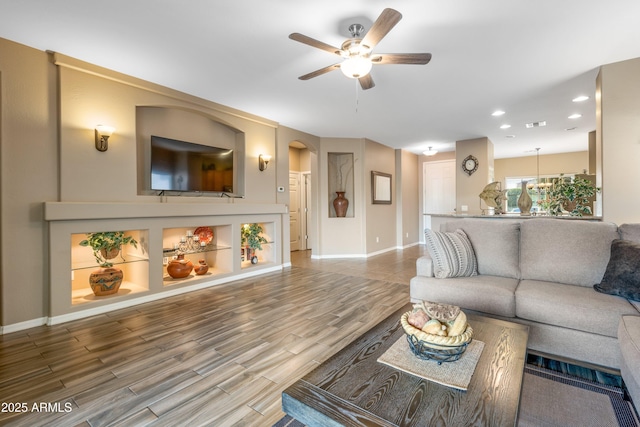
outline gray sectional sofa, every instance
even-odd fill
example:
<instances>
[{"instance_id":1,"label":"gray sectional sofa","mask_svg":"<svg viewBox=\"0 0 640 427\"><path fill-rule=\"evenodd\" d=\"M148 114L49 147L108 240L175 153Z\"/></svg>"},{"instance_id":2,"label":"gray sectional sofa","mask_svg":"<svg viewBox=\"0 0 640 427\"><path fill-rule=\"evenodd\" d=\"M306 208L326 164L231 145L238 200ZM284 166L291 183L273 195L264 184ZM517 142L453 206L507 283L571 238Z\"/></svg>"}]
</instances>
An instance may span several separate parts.
<instances>
[{"instance_id":1,"label":"gray sectional sofa","mask_svg":"<svg viewBox=\"0 0 640 427\"><path fill-rule=\"evenodd\" d=\"M640 369L637 352L638 338L626 339L629 358L637 358L632 361L623 360L618 336L622 316L640 316L640 303L595 291L593 285L601 282L608 265L612 241L617 239L640 235L637 225L630 226L594 221L534 217L529 219L477 218L455 219L442 225L442 231L453 232L461 228L468 237L475 253L478 274L467 277L434 278L434 266L430 255L417 260L417 276L410 281L410 297L413 302L424 300L452 304L493 317L525 324L530 327L528 348L536 352L616 369L623 368L636 374ZM625 361L632 363L631 367L623 365Z\"/></svg>"}]
</instances>

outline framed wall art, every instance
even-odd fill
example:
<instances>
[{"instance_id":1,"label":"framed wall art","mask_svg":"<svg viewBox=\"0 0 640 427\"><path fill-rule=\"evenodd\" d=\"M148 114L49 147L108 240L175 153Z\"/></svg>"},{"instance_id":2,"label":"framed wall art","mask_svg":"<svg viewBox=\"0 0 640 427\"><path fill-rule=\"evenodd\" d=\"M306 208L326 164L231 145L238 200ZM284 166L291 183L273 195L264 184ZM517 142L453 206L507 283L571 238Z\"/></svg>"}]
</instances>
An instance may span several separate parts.
<instances>
[{"instance_id":1,"label":"framed wall art","mask_svg":"<svg viewBox=\"0 0 640 427\"><path fill-rule=\"evenodd\" d=\"M392 204L392 176L393 175L381 172L373 171L371 172L372 186L372 204Z\"/></svg>"}]
</instances>

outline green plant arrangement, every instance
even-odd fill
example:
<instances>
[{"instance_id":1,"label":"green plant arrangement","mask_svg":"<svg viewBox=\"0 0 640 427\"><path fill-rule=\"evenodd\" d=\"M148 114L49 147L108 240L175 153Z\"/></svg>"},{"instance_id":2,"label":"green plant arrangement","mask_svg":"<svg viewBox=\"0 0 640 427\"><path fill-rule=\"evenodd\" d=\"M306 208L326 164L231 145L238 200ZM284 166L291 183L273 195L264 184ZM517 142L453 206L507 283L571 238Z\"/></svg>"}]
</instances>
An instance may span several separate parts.
<instances>
[{"instance_id":1,"label":"green plant arrangement","mask_svg":"<svg viewBox=\"0 0 640 427\"><path fill-rule=\"evenodd\" d=\"M567 177L566 179L562 173L559 178L549 190L548 203L547 211L550 215L559 216L566 211L572 216L592 215L591 207L589 206L591 198L600 192L600 188L595 186L587 179L576 177L572 179Z\"/></svg>"},{"instance_id":2,"label":"green plant arrangement","mask_svg":"<svg viewBox=\"0 0 640 427\"><path fill-rule=\"evenodd\" d=\"M114 258L119 252L124 262L124 258L121 253L121 249L123 245L130 244L136 248L138 242L131 236L125 236L125 233L121 231L115 232L99 232L87 233L87 238L78 243L82 246L93 248L93 254L100 267L112 267L114 264L108 260Z\"/></svg>"},{"instance_id":3,"label":"green plant arrangement","mask_svg":"<svg viewBox=\"0 0 640 427\"><path fill-rule=\"evenodd\" d=\"M259 224L253 223L251 224L245 224L241 229L241 243L243 246L247 246L254 250L262 250L262 244L267 243L267 239L260 235L264 230Z\"/></svg>"}]
</instances>

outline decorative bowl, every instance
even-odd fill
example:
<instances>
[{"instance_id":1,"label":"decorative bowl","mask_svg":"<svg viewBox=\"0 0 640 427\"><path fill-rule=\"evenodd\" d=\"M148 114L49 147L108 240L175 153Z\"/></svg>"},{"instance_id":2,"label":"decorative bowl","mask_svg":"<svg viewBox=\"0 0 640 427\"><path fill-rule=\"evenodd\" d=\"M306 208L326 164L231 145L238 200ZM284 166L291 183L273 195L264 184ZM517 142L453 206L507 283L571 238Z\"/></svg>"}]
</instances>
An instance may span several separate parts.
<instances>
[{"instance_id":1,"label":"decorative bowl","mask_svg":"<svg viewBox=\"0 0 640 427\"><path fill-rule=\"evenodd\" d=\"M440 363L458 360L472 340L473 334L473 329L468 323L465 330L461 335L448 337L430 334L416 328L408 323L408 318L411 312L407 312L402 315L401 320L401 324L406 334L409 345L413 353L418 357L425 360L434 360Z\"/></svg>"}]
</instances>

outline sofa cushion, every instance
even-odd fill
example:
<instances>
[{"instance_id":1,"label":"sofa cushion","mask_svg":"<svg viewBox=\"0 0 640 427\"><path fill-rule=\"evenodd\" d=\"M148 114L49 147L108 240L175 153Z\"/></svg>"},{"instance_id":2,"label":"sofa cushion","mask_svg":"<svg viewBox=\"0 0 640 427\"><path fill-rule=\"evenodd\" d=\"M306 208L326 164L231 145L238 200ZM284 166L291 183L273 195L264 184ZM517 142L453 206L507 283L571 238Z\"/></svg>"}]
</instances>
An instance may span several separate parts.
<instances>
[{"instance_id":1,"label":"sofa cushion","mask_svg":"<svg viewBox=\"0 0 640 427\"><path fill-rule=\"evenodd\" d=\"M619 296L636 301L640 301L640 270L638 267L640 264L640 244L625 240L613 240L611 247L611 253L609 262L603 279L601 283L594 285L594 289L603 293Z\"/></svg>"},{"instance_id":2,"label":"sofa cushion","mask_svg":"<svg viewBox=\"0 0 640 427\"><path fill-rule=\"evenodd\" d=\"M555 282L583 286L591 288L595 284L601 282L608 264L611 242L619 237L616 225L611 223L566 219L553 219L533 218L522 222L521 227L521 237L520 266L522 279Z\"/></svg>"},{"instance_id":3,"label":"sofa cushion","mask_svg":"<svg viewBox=\"0 0 640 427\"><path fill-rule=\"evenodd\" d=\"M618 228L620 239L634 241L632 242L640 243L640 224L636 223L630 224L626 223L619 226Z\"/></svg>"},{"instance_id":4,"label":"sofa cushion","mask_svg":"<svg viewBox=\"0 0 640 427\"><path fill-rule=\"evenodd\" d=\"M457 230L453 232L441 232L425 229L425 236L426 247L433 261L433 268L435 277L439 278L458 277L465 277L477 275L477 271L476 260L473 248L466 234L461 230Z\"/></svg>"},{"instance_id":5,"label":"sofa cushion","mask_svg":"<svg viewBox=\"0 0 640 427\"><path fill-rule=\"evenodd\" d=\"M516 291L516 313L517 317L546 324L569 328L612 337L616 337L619 318L623 315L639 313L625 298L599 293L590 288L542 281L522 280Z\"/></svg>"},{"instance_id":6,"label":"sofa cushion","mask_svg":"<svg viewBox=\"0 0 640 427\"><path fill-rule=\"evenodd\" d=\"M518 284L518 279L481 275L464 278L453 278L439 279L420 276L413 277L410 282L410 295L413 302L423 301L423 300L459 306L468 309L505 317L515 317L515 301L514 292Z\"/></svg>"},{"instance_id":7,"label":"sofa cushion","mask_svg":"<svg viewBox=\"0 0 640 427\"><path fill-rule=\"evenodd\" d=\"M429 255L425 255L420 257L416 260L416 274L421 276L434 277L433 266L433 261Z\"/></svg>"},{"instance_id":8,"label":"sofa cushion","mask_svg":"<svg viewBox=\"0 0 640 427\"><path fill-rule=\"evenodd\" d=\"M632 399L636 405L640 405L640 316L624 316L620 319L618 331L618 340L620 347L623 362L621 368L621 373Z\"/></svg>"},{"instance_id":9,"label":"sofa cushion","mask_svg":"<svg viewBox=\"0 0 640 427\"><path fill-rule=\"evenodd\" d=\"M520 234L520 222L502 218L498 219L486 219L468 218L452 221L442 224L441 231L453 231L457 229L463 229L472 244L476 257L478 274L514 278L520 278L519 258Z\"/></svg>"}]
</instances>

